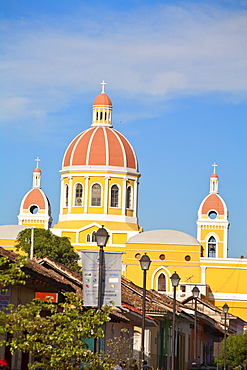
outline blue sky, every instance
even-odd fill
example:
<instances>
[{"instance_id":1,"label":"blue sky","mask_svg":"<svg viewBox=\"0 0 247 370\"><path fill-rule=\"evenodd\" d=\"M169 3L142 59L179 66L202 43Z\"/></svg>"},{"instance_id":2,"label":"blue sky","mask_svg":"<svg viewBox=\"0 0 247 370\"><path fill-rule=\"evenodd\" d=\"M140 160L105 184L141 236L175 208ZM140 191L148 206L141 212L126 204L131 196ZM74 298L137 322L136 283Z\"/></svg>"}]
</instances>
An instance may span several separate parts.
<instances>
[{"instance_id":1,"label":"blue sky","mask_svg":"<svg viewBox=\"0 0 247 370\"><path fill-rule=\"evenodd\" d=\"M1 0L1 74L2 88L0 93L1 125L1 205L0 224L16 224L21 200L32 184L32 173L37 155L41 158L42 188L51 201L53 218L56 223L59 210L60 184L59 170L64 152L70 142L77 134L90 127L92 102L101 89L100 83L103 79L107 82L106 91L113 103L113 127L124 134L135 148L141 173L139 199L139 223L145 230L160 229L176 229L196 236L196 223L198 206L209 190L209 178L213 170L212 165L216 161L219 178L219 191L229 210L230 229L229 257L247 256L246 226L247 222L247 144L247 1L150 1L87 1Z\"/></svg>"}]
</instances>

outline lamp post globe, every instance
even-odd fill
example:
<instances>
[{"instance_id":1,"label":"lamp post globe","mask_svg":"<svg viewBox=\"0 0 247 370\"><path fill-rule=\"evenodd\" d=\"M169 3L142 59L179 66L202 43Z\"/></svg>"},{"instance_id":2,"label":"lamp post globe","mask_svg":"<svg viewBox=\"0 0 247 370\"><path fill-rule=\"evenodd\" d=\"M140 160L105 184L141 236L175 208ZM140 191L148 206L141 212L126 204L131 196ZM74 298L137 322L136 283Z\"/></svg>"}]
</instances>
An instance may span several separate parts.
<instances>
[{"instance_id":1,"label":"lamp post globe","mask_svg":"<svg viewBox=\"0 0 247 370\"><path fill-rule=\"evenodd\" d=\"M172 283L173 288L174 287L177 287L179 283L180 279L179 275L176 273L176 270L171 276L170 278Z\"/></svg>"},{"instance_id":2,"label":"lamp post globe","mask_svg":"<svg viewBox=\"0 0 247 370\"><path fill-rule=\"evenodd\" d=\"M151 262L151 261L148 255L145 253L141 258L139 261L141 266L141 269L144 270L148 270L150 266Z\"/></svg>"},{"instance_id":3,"label":"lamp post globe","mask_svg":"<svg viewBox=\"0 0 247 370\"><path fill-rule=\"evenodd\" d=\"M103 247L106 246L107 241L109 237L109 236L106 229L105 229L102 224L102 227L99 229L97 231L95 235L97 244L99 247Z\"/></svg>"},{"instance_id":4,"label":"lamp post globe","mask_svg":"<svg viewBox=\"0 0 247 370\"><path fill-rule=\"evenodd\" d=\"M199 296L200 291L198 287L196 286L194 286L193 290L192 288L192 293L194 298L198 298Z\"/></svg>"}]
</instances>

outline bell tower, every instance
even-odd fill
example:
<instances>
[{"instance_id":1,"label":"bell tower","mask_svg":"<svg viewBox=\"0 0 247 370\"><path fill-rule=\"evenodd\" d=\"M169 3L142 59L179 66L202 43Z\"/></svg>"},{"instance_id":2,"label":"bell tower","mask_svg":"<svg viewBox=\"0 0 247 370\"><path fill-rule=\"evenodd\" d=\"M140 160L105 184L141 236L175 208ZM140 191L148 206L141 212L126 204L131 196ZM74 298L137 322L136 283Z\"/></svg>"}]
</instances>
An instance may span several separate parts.
<instances>
[{"instance_id":1,"label":"bell tower","mask_svg":"<svg viewBox=\"0 0 247 370\"><path fill-rule=\"evenodd\" d=\"M34 226L33 227L49 229L51 225L52 221L51 214L51 209L49 200L41 188L41 171L38 164L39 164L40 159L36 158L37 165L33 172L33 183L32 188L23 198L20 207L20 212L18 216L18 225Z\"/></svg>"},{"instance_id":2,"label":"bell tower","mask_svg":"<svg viewBox=\"0 0 247 370\"><path fill-rule=\"evenodd\" d=\"M212 166L214 167L213 173L210 177L210 190L209 194L205 197L200 205L198 212L197 227L197 238L202 246L202 257L213 258L227 258L228 250L228 231L229 227L228 214L227 208L225 203L218 193L219 176L216 173L217 164L215 162Z\"/></svg>"}]
</instances>

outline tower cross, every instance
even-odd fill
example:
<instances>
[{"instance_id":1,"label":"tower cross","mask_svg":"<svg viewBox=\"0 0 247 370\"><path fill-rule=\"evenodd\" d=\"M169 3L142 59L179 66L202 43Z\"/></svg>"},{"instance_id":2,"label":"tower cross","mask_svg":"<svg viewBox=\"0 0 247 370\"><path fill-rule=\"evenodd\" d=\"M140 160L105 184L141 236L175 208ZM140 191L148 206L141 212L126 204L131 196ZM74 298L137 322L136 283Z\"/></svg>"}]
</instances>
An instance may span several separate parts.
<instances>
[{"instance_id":1,"label":"tower cross","mask_svg":"<svg viewBox=\"0 0 247 370\"><path fill-rule=\"evenodd\" d=\"M105 86L106 84L104 80L103 80L101 84L102 86L102 92L100 93L105 93L105 92L104 89L105 91Z\"/></svg>"},{"instance_id":2,"label":"tower cross","mask_svg":"<svg viewBox=\"0 0 247 370\"><path fill-rule=\"evenodd\" d=\"M214 161L214 164L212 165L214 168L214 172L213 172L215 175L216 171L216 167L218 166Z\"/></svg>"},{"instance_id":3,"label":"tower cross","mask_svg":"<svg viewBox=\"0 0 247 370\"><path fill-rule=\"evenodd\" d=\"M36 167L37 169L39 165L39 161L41 161L41 158L40 160L38 156L35 160L37 163Z\"/></svg>"}]
</instances>

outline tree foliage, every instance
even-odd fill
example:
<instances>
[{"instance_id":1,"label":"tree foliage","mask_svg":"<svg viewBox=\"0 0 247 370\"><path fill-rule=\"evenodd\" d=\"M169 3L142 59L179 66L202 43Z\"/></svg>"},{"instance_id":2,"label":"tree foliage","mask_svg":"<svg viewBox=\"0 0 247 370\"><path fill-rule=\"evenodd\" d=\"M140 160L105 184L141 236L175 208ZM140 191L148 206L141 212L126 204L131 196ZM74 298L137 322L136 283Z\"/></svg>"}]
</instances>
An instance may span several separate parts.
<instances>
[{"instance_id":1,"label":"tree foliage","mask_svg":"<svg viewBox=\"0 0 247 370\"><path fill-rule=\"evenodd\" d=\"M245 333L241 335L237 335L229 336L226 341L226 361L227 365L229 365L234 368L237 368L241 366L246 366L247 364L247 332L245 332ZM224 356L222 353L222 356L218 357L215 358L216 362L218 362L219 365L223 365L224 361ZM222 343L222 350L224 347L224 340Z\"/></svg>"},{"instance_id":2,"label":"tree foliage","mask_svg":"<svg viewBox=\"0 0 247 370\"><path fill-rule=\"evenodd\" d=\"M48 257L58 262L62 263L74 271L80 272L80 269L78 262L79 256L74 250L68 238L66 237L60 237L55 235L50 231L45 229L35 228L34 231L34 256L40 258ZM30 255L31 241L31 228L23 229L18 235L17 240L17 249L21 249L29 255Z\"/></svg>"},{"instance_id":3,"label":"tree foliage","mask_svg":"<svg viewBox=\"0 0 247 370\"><path fill-rule=\"evenodd\" d=\"M16 262L10 262L8 258L6 257L2 257L1 255L0 260L0 286L1 291L3 291L7 289L10 285L13 285L17 283L21 284L25 284L26 280L26 274L22 271L22 267L26 265L27 263L27 258L22 256L18 257Z\"/></svg>"},{"instance_id":4,"label":"tree foliage","mask_svg":"<svg viewBox=\"0 0 247 370\"><path fill-rule=\"evenodd\" d=\"M0 322L6 333L11 333L10 339L4 342L9 346L12 353L17 351L28 352L32 355L33 360L28 365L30 370L40 368L43 370L77 370L81 369L83 363L88 370L95 369L108 369L107 365L98 354L93 353L88 347L84 340L87 338L103 337L104 333L101 326L109 319L110 306L104 306L100 312L95 309L84 309L82 300L73 293L66 293L66 302L55 305L49 301L45 302L41 300L36 299L24 305L20 305L16 307L10 306L10 312L6 314L0 311Z\"/></svg>"}]
</instances>

